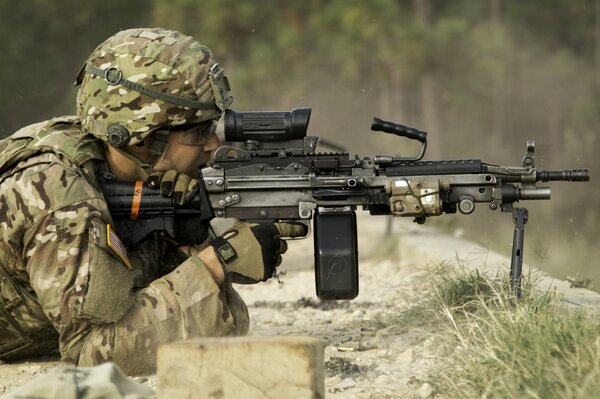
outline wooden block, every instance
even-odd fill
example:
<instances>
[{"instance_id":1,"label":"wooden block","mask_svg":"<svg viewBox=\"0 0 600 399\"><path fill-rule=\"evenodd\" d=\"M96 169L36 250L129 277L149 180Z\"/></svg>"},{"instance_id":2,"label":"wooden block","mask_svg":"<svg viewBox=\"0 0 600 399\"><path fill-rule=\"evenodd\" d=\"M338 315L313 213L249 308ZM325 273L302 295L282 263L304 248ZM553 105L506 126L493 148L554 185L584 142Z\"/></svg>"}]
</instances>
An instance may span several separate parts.
<instances>
[{"instance_id":1,"label":"wooden block","mask_svg":"<svg viewBox=\"0 0 600 399\"><path fill-rule=\"evenodd\" d=\"M318 339L310 337L277 337L247 337L201 338L175 342L159 347L157 361L157 374L159 382L158 399L186 398L215 399L324 399L324 358L323 347Z\"/></svg>"}]
</instances>

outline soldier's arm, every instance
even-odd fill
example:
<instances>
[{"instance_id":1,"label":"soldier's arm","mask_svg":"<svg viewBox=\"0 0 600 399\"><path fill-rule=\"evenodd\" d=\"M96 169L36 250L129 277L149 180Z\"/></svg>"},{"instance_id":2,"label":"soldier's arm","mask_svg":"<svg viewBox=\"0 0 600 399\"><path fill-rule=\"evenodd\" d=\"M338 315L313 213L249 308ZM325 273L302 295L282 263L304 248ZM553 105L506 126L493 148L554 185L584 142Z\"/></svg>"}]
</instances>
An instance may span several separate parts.
<instances>
[{"instance_id":1,"label":"soldier's arm","mask_svg":"<svg viewBox=\"0 0 600 399\"><path fill-rule=\"evenodd\" d=\"M89 365L111 360L130 374L151 372L154 366L156 349L162 343L194 336L210 336L246 333L248 323L245 305L229 285L218 286L208 270L198 257L191 257L172 272L138 291L133 292L133 271L128 268L126 255L113 245L108 244L110 233L103 199L95 197L55 209L36 221L27 231L24 238L24 251L27 255L26 266L31 285L44 311L60 335L59 343L61 355L65 360L82 365ZM48 185L45 194L51 196L52 175L67 181L71 192L90 191L85 180L67 172L66 176L61 173L48 173L43 185Z\"/></svg>"}]
</instances>

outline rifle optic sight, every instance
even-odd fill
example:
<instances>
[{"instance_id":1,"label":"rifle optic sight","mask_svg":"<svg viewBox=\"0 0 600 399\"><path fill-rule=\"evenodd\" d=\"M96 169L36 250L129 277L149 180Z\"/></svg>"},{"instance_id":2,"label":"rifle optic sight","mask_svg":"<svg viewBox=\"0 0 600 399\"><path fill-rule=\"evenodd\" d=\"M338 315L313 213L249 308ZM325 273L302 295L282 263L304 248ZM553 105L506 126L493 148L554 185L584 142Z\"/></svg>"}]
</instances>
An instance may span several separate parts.
<instances>
[{"instance_id":1,"label":"rifle optic sight","mask_svg":"<svg viewBox=\"0 0 600 399\"><path fill-rule=\"evenodd\" d=\"M231 109L226 110L224 116L224 123L225 141L230 142L244 142L248 140L257 141L281 141L299 139L303 139L306 135L311 112L311 108L298 108L288 112L237 112Z\"/></svg>"}]
</instances>

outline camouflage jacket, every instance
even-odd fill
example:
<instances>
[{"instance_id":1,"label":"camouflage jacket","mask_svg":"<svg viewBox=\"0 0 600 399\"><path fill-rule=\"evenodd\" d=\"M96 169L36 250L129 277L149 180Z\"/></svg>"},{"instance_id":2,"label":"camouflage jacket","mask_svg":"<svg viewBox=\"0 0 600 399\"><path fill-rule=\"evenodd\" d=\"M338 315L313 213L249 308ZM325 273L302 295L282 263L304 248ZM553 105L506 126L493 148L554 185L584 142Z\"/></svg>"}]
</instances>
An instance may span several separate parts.
<instances>
[{"instance_id":1,"label":"camouflage jacket","mask_svg":"<svg viewBox=\"0 0 600 399\"><path fill-rule=\"evenodd\" d=\"M218 287L198 257L191 257L170 273L158 278L153 274L166 259L165 248L157 243L149 243L127 253L110 227L112 220L94 174L95 166L103 161L102 142L92 136L83 134L75 117L63 117L25 127L0 143L0 359L6 360L40 353L58 346L63 360L83 365L90 365L112 360L126 372L135 374L153 371L156 348L161 343L192 336L224 335L246 333L248 326L247 308L229 284ZM141 275L150 284L136 284Z\"/></svg>"}]
</instances>

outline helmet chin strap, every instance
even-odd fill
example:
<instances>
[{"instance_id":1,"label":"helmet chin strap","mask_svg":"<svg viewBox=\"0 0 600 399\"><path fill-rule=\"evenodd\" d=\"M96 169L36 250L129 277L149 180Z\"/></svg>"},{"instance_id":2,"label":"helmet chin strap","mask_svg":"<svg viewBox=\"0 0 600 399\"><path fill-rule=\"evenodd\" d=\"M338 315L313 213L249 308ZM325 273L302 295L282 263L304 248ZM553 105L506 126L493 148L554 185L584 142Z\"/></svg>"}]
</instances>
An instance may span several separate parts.
<instances>
[{"instance_id":1,"label":"helmet chin strap","mask_svg":"<svg viewBox=\"0 0 600 399\"><path fill-rule=\"evenodd\" d=\"M157 129L151 134L152 140L150 145L147 164L148 164L150 170L152 171L157 162L162 158L168 147L168 139L169 131L161 129Z\"/></svg>"},{"instance_id":2,"label":"helmet chin strap","mask_svg":"<svg viewBox=\"0 0 600 399\"><path fill-rule=\"evenodd\" d=\"M162 130L158 130L151 133L152 141L149 148L147 160L143 160L135 154L129 151L127 147L112 147L128 159L141 168L144 174L144 182L150 173L154 172L154 168L156 164L161 158L167 149L168 147L168 131Z\"/></svg>"}]
</instances>

